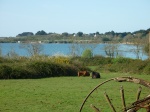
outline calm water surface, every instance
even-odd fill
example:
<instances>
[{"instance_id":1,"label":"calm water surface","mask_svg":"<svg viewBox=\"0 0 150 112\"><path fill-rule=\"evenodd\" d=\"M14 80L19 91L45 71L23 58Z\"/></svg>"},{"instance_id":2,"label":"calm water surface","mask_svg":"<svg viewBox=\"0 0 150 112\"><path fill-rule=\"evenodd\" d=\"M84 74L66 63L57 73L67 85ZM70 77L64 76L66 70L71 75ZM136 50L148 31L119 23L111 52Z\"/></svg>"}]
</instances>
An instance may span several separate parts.
<instances>
[{"instance_id":1,"label":"calm water surface","mask_svg":"<svg viewBox=\"0 0 150 112\"><path fill-rule=\"evenodd\" d=\"M43 43L45 44L41 44L43 48L42 53L42 54L51 56L54 55L71 55L71 51L75 51L77 53L75 54L81 55L83 51L87 48L92 48L93 50L93 54L95 55L99 55L106 56L104 49L104 46L106 46L106 44L73 44L69 43L71 44L59 43L53 43L49 44ZM5 56L6 55L11 51L13 50L15 52L19 55L22 56L29 56L29 53L24 49L20 47L22 45L19 43L1 43L0 46L2 50L2 54ZM121 56L132 58L136 59L136 55L132 50L137 48L133 45L121 44L116 44L120 47L118 47L120 57ZM149 58L144 54L141 52L143 51L140 51L140 59L144 59L142 60Z\"/></svg>"}]
</instances>

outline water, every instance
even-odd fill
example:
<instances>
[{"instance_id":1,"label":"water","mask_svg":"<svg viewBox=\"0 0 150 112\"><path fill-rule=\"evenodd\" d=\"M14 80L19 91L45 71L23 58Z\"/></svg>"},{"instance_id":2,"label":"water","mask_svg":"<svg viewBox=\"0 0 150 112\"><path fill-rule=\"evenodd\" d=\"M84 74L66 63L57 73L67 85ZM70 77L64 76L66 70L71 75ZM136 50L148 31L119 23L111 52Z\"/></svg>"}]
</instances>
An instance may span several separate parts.
<instances>
[{"instance_id":1,"label":"water","mask_svg":"<svg viewBox=\"0 0 150 112\"><path fill-rule=\"evenodd\" d=\"M45 55L50 55L48 56L57 55L71 55L71 52L74 51L76 55L81 55L83 51L87 48L89 48L93 50L93 54L95 55L99 55L106 56L104 49L105 46L109 44L78 44L66 43L68 44L62 43L53 43L49 44L43 43L41 44L39 45L41 45L43 49L41 53ZM2 43L1 42L0 47L2 50L2 54L3 56L8 55L9 52L13 51L19 55L20 56L30 56L30 55L26 49L19 47L22 45L19 43ZM118 46L119 55L125 57L133 58L135 59L137 58L135 52L132 51L136 49L137 48L133 45L121 44L117 44ZM149 57L144 54L143 55L142 49L139 54L140 59L144 60L148 58Z\"/></svg>"}]
</instances>

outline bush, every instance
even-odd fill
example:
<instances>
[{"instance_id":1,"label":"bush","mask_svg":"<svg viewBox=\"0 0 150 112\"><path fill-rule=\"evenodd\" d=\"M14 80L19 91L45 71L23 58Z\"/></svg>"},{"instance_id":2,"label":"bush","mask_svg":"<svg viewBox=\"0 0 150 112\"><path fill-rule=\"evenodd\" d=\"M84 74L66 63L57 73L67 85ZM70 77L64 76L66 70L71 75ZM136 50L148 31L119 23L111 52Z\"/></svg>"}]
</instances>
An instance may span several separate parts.
<instances>
[{"instance_id":1,"label":"bush","mask_svg":"<svg viewBox=\"0 0 150 112\"><path fill-rule=\"evenodd\" d=\"M135 59L137 60L133 59L135 60L131 59L127 59L127 62L126 60L125 62L126 59L123 59L119 60L121 59L114 60L116 59L113 59L113 63L109 68L109 71L120 72L126 73L129 72L127 73L140 74L145 74L143 73L147 74L150 72L148 72L150 69L148 69L149 65L148 66L149 61L145 61L139 60ZM114 61L115 60L115 63Z\"/></svg>"},{"instance_id":2,"label":"bush","mask_svg":"<svg viewBox=\"0 0 150 112\"><path fill-rule=\"evenodd\" d=\"M28 63L26 66L26 68L30 71L31 77L32 78L39 78L51 76L51 68L49 64L42 62L30 62L32 63Z\"/></svg>"},{"instance_id":3,"label":"bush","mask_svg":"<svg viewBox=\"0 0 150 112\"><path fill-rule=\"evenodd\" d=\"M93 54L91 50L90 49L87 49L82 53L82 57L85 58L92 58L93 56Z\"/></svg>"},{"instance_id":4,"label":"bush","mask_svg":"<svg viewBox=\"0 0 150 112\"><path fill-rule=\"evenodd\" d=\"M99 56L95 56L95 58L94 56L92 60L91 58L91 62L95 63L93 64L96 65L100 65L111 64L112 62L112 58L108 57Z\"/></svg>"},{"instance_id":5,"label":"bush","mask_svg":"<svg viewBox=\"0 0 150 112\"><path fill-rule=\"evenodd\" d=\"M10 75L12 71L11 67L10 67L6 65L1 64L0 67L0 79L10 79L11 77L11 75Z\"/></svg>"},{"instance_id":6,"label":"bush","mask_svg":"<svg viewBox=\"0 0 150 112\"><path fill-rule=\"evenodd\" d=\"M14 79L22 79L31 78L31 77L30 73L26 70L25 69L24 67L16 66L11 68L12 70L10 74L11 78Z\"/></svg>"},{"instance_id":7,"label":"bush","mask_svg":"<svg viewBox=\"0 0 150 112\"><path fill-rule=\"evenodd\" d=\"M108 57L106 58L102 56L96 56L91 58L87 58L75 57L70 60L70 61L74 63L74 62L77 63L81 64L83 66L97 66L101 65L110 64L112 63L112 58Z\"/></svg>"},{"instance_id":8,"label":"bush","mask_svg":"<svg viewBox=\"0 0 150 112\"><path fill-rule=\"evenodd\" d=\"M121 57L115 57L117 58L113 58L112 61L114 64L119 63L130 63L132 61L130 60L134 60L133 59Z\"/></svg>"},{"instance_id":9,"label":"bush","mask_svg":"<svg viewBox=\"0 0 150 112\"><path fill-rule=\"evenodd\" d=\"M143 72L144 74L148 75L149 74L150 76L150 63L148 63L147 66L144 67Z\"/></svg>"}]
</instances>

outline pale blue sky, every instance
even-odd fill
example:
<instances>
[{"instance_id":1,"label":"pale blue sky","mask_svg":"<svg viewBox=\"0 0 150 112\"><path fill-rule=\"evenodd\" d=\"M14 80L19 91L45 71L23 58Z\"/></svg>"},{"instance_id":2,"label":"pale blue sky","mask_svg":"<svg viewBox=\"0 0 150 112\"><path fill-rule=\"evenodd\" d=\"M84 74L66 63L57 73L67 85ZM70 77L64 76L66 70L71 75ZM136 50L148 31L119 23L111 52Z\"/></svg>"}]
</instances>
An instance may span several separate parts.
<instances>
[{"instance_id":1,"label":"pale blue sky","mask_svg":"<svg viewBox=\"0 0 150 112\"><path fill-rule=\"evenodd\" d=\"M20 33L25 32L31 32L35 33L40 30L46 31L47 33L52 32L61 33L65 32L72 33L76 33L80 31L84 33L94 33L97 31L104 33L109 31L122 32L131 32L136 31L142 29L146 29L150 28L150 0L0 0L0 37L5 36L9 37L10 36L15 36Z\"/></svg>"}]
</instances>

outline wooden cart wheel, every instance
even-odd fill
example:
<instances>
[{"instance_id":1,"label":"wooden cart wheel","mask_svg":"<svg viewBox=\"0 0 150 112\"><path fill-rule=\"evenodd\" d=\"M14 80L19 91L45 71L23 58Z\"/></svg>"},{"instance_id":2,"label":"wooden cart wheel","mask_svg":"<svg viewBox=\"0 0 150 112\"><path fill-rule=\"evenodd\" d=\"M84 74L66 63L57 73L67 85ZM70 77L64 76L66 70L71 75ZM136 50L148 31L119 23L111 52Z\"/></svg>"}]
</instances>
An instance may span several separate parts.
<instances>
[{"instance_id":1,"label":"wooden cart wheel","mask_svg":"<svg viewBox=\"0 0 150 112\"><path fill-rule=\"evenodd\" d=\"M146 81L142 79L131 77L115 77L117 78L112 78L103 82L98 85L87 95L82 104L80 108L80 112L112 112L110 111L115 112L150 112L150 82ZM118 87L115 85L118 85L118 83L122 85L119 88L120 93L119 95L114 94L110 96L107 93L107 91L113 93L113 91L117 91L118 89ZM133 82L134 84L134 88L136 88L136 92L133 88L133 90L126 90L129 86L133 86ZM122 83L124 82L131 82L130 84ZM110 84L108 86L104 86L108 83ZM102 90L106 90L104 91L102 93ZM128 94L128 97L125 95ZM132 103L131 100L131 99L133 99ZM130 95L131 97L130 99L129 97ZM103 93L103 95L100 94ZM120 101L120 102L118 101L119 99ZM138 87L138 91L137 89Z\"/></svg>"}]
</instances>

